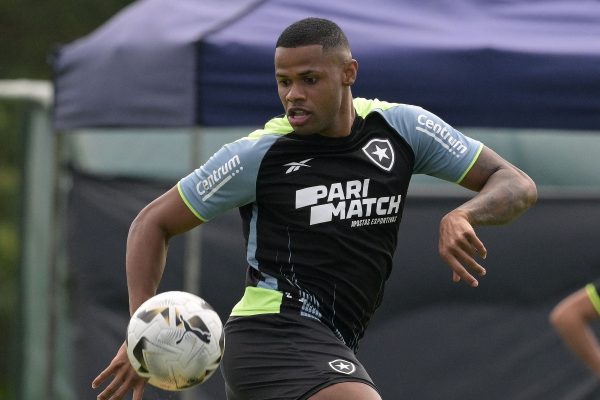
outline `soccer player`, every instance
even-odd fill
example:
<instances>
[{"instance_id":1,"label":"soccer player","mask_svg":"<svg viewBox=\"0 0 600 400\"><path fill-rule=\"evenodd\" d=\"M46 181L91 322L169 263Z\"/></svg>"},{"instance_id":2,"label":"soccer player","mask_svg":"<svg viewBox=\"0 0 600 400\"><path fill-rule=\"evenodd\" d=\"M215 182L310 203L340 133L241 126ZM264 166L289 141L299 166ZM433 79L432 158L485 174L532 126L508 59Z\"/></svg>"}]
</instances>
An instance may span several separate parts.
<instances>
[{"instance_id":1,"label":"soccer player","mask_svg":"<svg viewBox=\"0 0 600 400\"><path fill-rule=\"evenodd\" d=\"M451 270L452 279L476 287L486 271L477 258L486 258L487 250L474 231L474 226L504 224L518 217L538 199L535 184L528 176L481 143L464 135L421 107L352 97L351 88L357 78L358 62L353 59L345 33L333 22L311 17L290 25L280 36L275 47L275 78L285 114L267 122L264 128L221 148L213 157L140 212L131 226L127 242L126 270L131 312L155 293L163 272L169 238L193 228L228 209L239 208L246 242L248 267L245 293L233 310L225 326L225 351L221 366L229 400L259 399L296 400L381 400L375 386L355 354L370 319L382 299L385 282L389 275L411 174L427 174L454 182L476 192L470 200L444 215L439 226L439 253ZM145 382L130 368L124 343L108 367L92 382L94 387L113 377L97 398L119 400L132 388L135 400L140 400Z\"/></svg>"},{"instance_id":2,"label":"soccer player","mask_svg":"<svg viewBox=\"0 0 600 400\"><path fill-rule=\"evenodd\" d=\"M600 287L600 278L596 281L591 283L569 295L555 306L550 315L550 321L567 346L596 376L600 378L600 345L591 327L591 323L600 319L600 298L598 290Z\"/></svg>"}]
</instances>

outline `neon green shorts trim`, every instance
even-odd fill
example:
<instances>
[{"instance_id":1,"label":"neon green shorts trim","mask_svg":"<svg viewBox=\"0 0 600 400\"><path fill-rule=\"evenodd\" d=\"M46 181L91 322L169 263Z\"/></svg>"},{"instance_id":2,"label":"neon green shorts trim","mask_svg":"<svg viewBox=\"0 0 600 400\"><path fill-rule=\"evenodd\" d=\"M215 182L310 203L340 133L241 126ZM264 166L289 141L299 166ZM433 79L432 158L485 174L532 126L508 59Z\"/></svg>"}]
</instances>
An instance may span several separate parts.
<instances>
[{"instance_id":1,"label":"neon green shorts trim","mask_svg":"<svg viewBox=\"0 0 600 400\"><path fill-rule=\"evenodd\" d=\"M280 313L281 303L282 303L283 293L275 290L257 287L246 287L245 292L242 298L232 309L231 316L246 316L262 314Z\"/></svg>"}]
</instances>

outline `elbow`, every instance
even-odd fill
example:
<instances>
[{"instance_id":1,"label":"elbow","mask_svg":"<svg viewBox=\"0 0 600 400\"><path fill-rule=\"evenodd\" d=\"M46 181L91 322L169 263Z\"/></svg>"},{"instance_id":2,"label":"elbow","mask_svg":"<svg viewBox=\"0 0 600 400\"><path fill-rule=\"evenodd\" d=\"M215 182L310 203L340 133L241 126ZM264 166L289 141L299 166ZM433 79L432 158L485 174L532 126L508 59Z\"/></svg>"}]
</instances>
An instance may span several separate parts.
<instances>
[{"instance_id":1,"label":"elbow","mask_svg":"<svg viewBox=\"0 0 600 400\"><path fill-rule=\"evenodd\" d=\"M529 176L525 175L525 181L523 185L524 186L523 190L524 194L524 201L526 205L526 209L532 206L537 202L538 198L538 194L537 187L535 183Z\"/></svg>"},{"instance_id":2,"label":"elbow","mask_svg":"<svg viewBox=\"0 0 600 400\"><path fill-rule=\"evenodd\" d=\"M129 233L135 233L147 229L148 226L151 225L152 215L152 211L148 205L142 209L136 216L132 222L129 229Z\"/></svg>"},{"instance_id":3,"label":"elbow","mask_svg":"<svg viewBox=\"0 0 600 400\"><path fill-rule=\"evenodd\" d=\"M144 210L143 210L139 212L131 223L129 229L128 235L129 237L134 236L144 230L144 226L146 225L146 220Z\"/></svg>"},{"instance_id":4,"label":"elbow","mask_svg":"<svg viewBox=\"0 0 600 400\"><path fill-rule=\"evenodd\" d=\"M169 242L170 236L167 231L163 226L156 214L152 202L140 211L131 223L128 234L129 238L136 238L134 237L146 238L151 235L152 236L159 235L165 242Z\"/></svg>"},{"instance_id":5,"label":"elbow","mask_svg":"<svg viewBox=\"0 0 600 400\"><path fill-rule=\"evenodd\" d=\"M537 187L535 183L528 175L521 171L517 169L518 174L514 182L516 182L515 187L519 188L514 191L515 196L519 199L518 203L522 211L525 211L536 203L538 199L538 194Z\"/></svg>"},{"instance_id":6,"label":"elbow","mask_svg":"<svg viewBox=\"0 0 600 400\"><path fill-rule=\"evenodd\" d=\"M565 313L563 309L558 305L551 311L548 318L549 322L554 328L558 330L561 325L563 324Z\"/></svg>"},{"instance_id":7,"label":"elbow","mask_svg":"<svg viewBox=\"0 0 600 400\"><path fill-rule=\"evenodd\" d=\"M581 315L570 305L569 301L564 300L554 307L554 308L550 313L548 318L550 323L559 334L563 335L567 332L577 329L585 324L585 321Z\"/></svg>"},{"instance_id":8,"label":"elbow","mask_svg":"<svg viewBox=\"0 0 600 400\"><path fill-rule=\"evenodd\" d=\"M572 317L568 314L570 314L566 308L560 304L551 311L548 319L550 324L559 335L564 336L565 332L569 330L569 327L573 325Z\"/></svg>"}]
</instances>

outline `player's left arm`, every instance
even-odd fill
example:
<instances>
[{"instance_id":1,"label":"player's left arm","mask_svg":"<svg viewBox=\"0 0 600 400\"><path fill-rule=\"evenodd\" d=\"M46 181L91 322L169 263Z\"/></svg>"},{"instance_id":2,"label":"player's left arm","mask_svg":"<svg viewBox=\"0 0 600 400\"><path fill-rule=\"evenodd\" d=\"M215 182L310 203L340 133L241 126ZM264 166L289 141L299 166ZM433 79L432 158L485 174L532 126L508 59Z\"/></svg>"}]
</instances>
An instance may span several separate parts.
<instances>
[{"instance_id":1,"label":"player's left arm","mask_svg":"<svg viewBox=\"0 0 600 400\"><path fill-rule=\"evenodd\" d=\"M499 225L507 223L515 219L536 202L537 198L537 191L535 183L528 175L504 159L492 150L484 146L477 160L460 183L464 187L478 192L474 197L450 212L443 217L440 224L439 253L442 258L451 268L454 282L462 280L474 287L478 286L478 281L472 274L485 275L485 270L477 261L477 257L486 258L487 250L474 231L474 226L489 225Z\"/></svg>"}]
</instances>

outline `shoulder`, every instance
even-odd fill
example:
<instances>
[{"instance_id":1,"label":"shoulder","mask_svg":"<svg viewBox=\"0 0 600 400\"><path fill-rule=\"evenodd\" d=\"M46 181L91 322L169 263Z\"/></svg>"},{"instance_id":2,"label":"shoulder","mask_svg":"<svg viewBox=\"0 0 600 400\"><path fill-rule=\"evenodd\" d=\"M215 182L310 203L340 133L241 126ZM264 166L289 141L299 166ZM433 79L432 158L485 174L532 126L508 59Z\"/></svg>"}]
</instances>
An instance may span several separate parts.
<instances>
[{"instance_id":1,"label":"shoulder","mask_svg":"<svg viewBox=\"0 0 600 400\"><path fill-rule=\"evenodd\" d=\"M353 100L354 107L358 115L364 118L374 112L385 115L389 115L416 116L420 113L427 112L422 108L415 105L393 102L389 102L377 99L355 98Z\"/></svg>"},{"instance_id":2,"label":"shoulder","mask_svg":"<svg viewBox=\"0 0 600 400\"><path fill-rule=\"evenodd\" d=\"M271 119L265 124L263 128L255 130L248 135L245 139L252 140L258 140L264 137L269 138L275 139L278 137L291 133L293 130L288 120L283 115Z\"/></svg>"},{"instance_id":3,"label":"shoulder","mask_svg":"<svg viewBox=\"0 0 600 400\"><path fill-rule=\"evenodd\" d=\"M260 161L265 154L277 140L292 132L293 131L287 119L283 117L277 117L268 121L263 128L257 129L251 132L246 136L224 145L212 158L232 157L230 155L236 155L246 160L246 162Z\"/></svg>"},{"instance_id":4,"label":"shoulder","mask_svg":"<svg viewBox=\"0 0 600 400\"><path fill-rule=\"evenodd\" d=\"M400 103L396 103L384 101L377 99L355 98L353 100L353 104L357 114L363 118L365 118L370 114L376 112L381 114L386 113L401 113L408 109L415 106L408 105Z\"/></svg>"},{"instance_id":5,"label":"shoulder","mask_svg":"<svg viewBox=\"0 0 600 400\"><path fill-rule=\"evenodd\" d=\"M482 149L482 144L464 135L433 113L419 106L406 104L385 102L377 99L371 100L357 98L354 103L358 114L365 118L370 114L377 113L382 116L390 127L403 139L413 152L415 158L414 173L431 175L448 181L459 182L470 168Z\"/></svg>"},{"instance_id":6,"label":"shoulder","mask_svg":"<svg viewBox=\"0 0 600 400\"><path fill-rule=\"evenodd\" d=\"M427 120L438 119L435 115L419 106L407 104L390 102L374 99L356 98L353 100L355 109L358 115L365 119L370 115L376 113L383 117L391 127L401 134L411 131L420 123L425 124Z\"/></svg>"}]
</instances>

